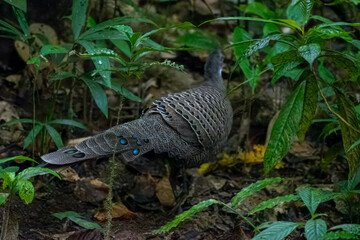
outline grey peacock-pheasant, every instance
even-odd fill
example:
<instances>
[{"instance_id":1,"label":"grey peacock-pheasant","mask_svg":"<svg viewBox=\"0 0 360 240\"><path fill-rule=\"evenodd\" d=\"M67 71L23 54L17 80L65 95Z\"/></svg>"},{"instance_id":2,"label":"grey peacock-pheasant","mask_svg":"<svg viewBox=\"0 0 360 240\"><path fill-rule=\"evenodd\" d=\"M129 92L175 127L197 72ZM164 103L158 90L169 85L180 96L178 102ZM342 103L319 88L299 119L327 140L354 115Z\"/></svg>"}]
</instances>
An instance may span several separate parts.
<instances>
[{"instance_id":1,"label":"grey peacock-pheasant","mask_svg":"<svg viewBox=\"0 0 360 240\"><path fill-rule=\"evenodd\" d=\"M173 160L176 166L187 168L198 166L202 163L212 160L216 154L225 144L231 129L233 115L230 103L226 96L226 89L221 75L223 60L220 50L216 50L208 56L205 66L204 82L198 87L178 93L172 94L155 101L149 109L139 119L119 125L113 127L80 143L74 147L66 147L40 157L47 163L58 165L68 164L90 159L112 155L114 151L118 154L127 162L137 161L148 156L167 154L169 158Z\"/></svg>"}]
</instances>

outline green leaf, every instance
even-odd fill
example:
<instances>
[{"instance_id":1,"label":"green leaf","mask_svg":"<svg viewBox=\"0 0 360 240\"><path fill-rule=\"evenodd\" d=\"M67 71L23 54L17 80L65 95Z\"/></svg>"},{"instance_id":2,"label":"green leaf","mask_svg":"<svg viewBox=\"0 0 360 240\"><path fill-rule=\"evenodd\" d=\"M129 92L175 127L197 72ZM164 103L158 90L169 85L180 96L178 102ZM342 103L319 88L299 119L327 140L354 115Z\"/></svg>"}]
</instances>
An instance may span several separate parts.
<instances>
[{"instance_id":1,"label":"green leaf","mask_svg":"<svg viewBox=\"0 0 360 240\"><path fill-rule=\"evenodd\" d=\"M360 224L342 224L340 225L335 226L331 228L330 229L330 230L334 230L341 229L345 231L353 234L360 235Z\"/></svg>"},{"instance_id":2,"label":"green leaf","mask_svg":"<svg viewBox=\"0 0 360 240\"><path fill-rule=\"evenodd\" d=\"M92 59L95 66L106 85L110 87L111 85L111 72L109 71L110 67L110 64L109 57L93 57ZM84 40L78 42L84 46L87 52L91 54L96 51L99 47L93 43L88 41L82 41ZM106 113L102 110L105 110L104 104L100 105L104 108L100 108L104 113L107 117L107 100L106 103ZM103 101L103 99L98 101ZM95 97L95 101L97 100Z\"/></svg>"},{"instance_id":3,"label":"green leaf","mask_svg":"<svg viewBox=\"0 0 360 240\"><path fill-rule=\"evenodd\" d=\"M303 61L298 59L299 60L294 60L278 65L275 66L275 69L272 78L271 83L274 84L276 83L279 78L283 76L287 76L289 72L297 68ZM293 78L297 75L291 75L291 77L295 80L297 79Z\"/></svg>"},{"instance_id":4,"label":"green leaf","mask_svg":"<svg viewBox=\"0 0 360 240\"><path fill-rule=\"evenodd\" d=\"M55 129L51 126L47 124L46 123L45 127L47 130L49 134L55 143L58 149L62 148L63 147L63 143L60 135L56 129Z\"/></svg>"},{"instance_id":5,"label":"green leaf","mask_svg":"<svg viewBox=\"0 0 360 240\"><path fill-rule=\"evenodd\" d=\"M27 38L30 37L30 33L28 24L25 16L23 11L18 8L14 7L12 7L14 13L24 34L26 39Z\"/></svg>"},{"instance_id":6,"label":"green leaf","mask_svg":"<svg viewBox=\"0 0 360 240\"><path fill-rule=\"evenodd\" d=\"M51 174L61 179L61 178L56 172L52 170L47 168L33 167L29 167L22 171L16 176L16 180L19 182L25 181L34 176L46 174L46 173Z\"/></svg>"},{"instance_id":7,"label":"green leaf","mask_svg":"<svg viewBox=\"0 0 360 240\"><path fill-rule=\"evenodd\" d=\"M295 228L299 226L299 223L280 221L272 223L266 230L265 230L261 232L253 238L251 239L254 240L281 240L283 239L291 233Z\"/></svg>"},{"instance_id":8,"label":"green leaf","mask_svg":"<svg viewBox=\"0 0 360 240\"><path fill-rule=\"evenodd\" d=\"M294 136L296 135L299 123L301 118L303 107L305 88L305 82L302 82L293 92L280 111L279 115L274 124L271 134L264 156L264 168L266 173L268 172L279 163L286 154L292 142Z\"/></svg>"},{"instance_id":9,"label":"green leaf","mask_svg":"<svg viewBox=\"0 0 360 240\"><path fill-rule=\"evenodd\" d=\"M344 70L347 72L348 76L345 77L345 80L356 81L359 75L357 64L352 58L347 55L343 53L329 53L325 55L326 59L334 63L338 68L336 69L340 70Z\"/></svg>"},{"instance_id":10,"label":"green leaf","mask_svg":"<svg viewBox=\"0 0 360 240\"><path fill-rule=\"evenodd\" d=\"M132 93L132 92L125 88L123 86L120 82L114 81L113 80L111 87L111 89L115 90L115 91L123 96L128 99L134 101L138 102L142 102L141 98L138 97Z\"/></svg>"},{"instance_id":11,"label":"green leaf","mask_svg":"<svg viewBox=\"0 0 360 240\"><path fill-rule=\"evenodd\" d=\"M338 196L337 194L330 191L326 191L318 188L304 187L300 187L297 191L298 194L310 212L312 216L315 214L317 208L320 203L328 201Z\"/></svg>"},{"instance_id":12,"label":"green leaf","mask_svg":"<svg viewBox=\"0 0 360 240\"><path fill-rule=\"evenodd\" d=\"M0 206L5 203L8 198L9 194L10 193L0 193Z\"/></svg>"},{"instance_id":13,"label":"green leaf","mask_svg":"<svg viewBox=\"0 0 360 240\"><path fill-rule=\"evenodd\" d=\"M349 240L358 239L357 235L344 231L337 231L333 232L327 232L324 239L329 240L346 239L351 239Z\"/></svg>"},{"instance_id":14,"label":"green leaf","mask_svg":"<svg viewBox=\"0 0 360 240\"><path fill-rule=\"evenodd\" d=\"M246 7L245 13L248 13L255 14L265 19L268 19L275 18L275 12L272 11L268 9L268 7L263 4L259 2L251 2L253 3L249 3Z\"/></svg>"},{"instance_id":15,"label":"green leaf","mask_svg":"<svg viewBox=\"0 0 360 240\"><path fill-rule=\"evenodd\" d=\"M3 185L2 186L3 190L6 189L9 185L10 190L13 190L11 189L13 184L13 183L15 179L15 173L13 172L6 172L2 174L3 181Z\"/></svg>"},{"instance_id":16,"label":"green leaf","mask_svg":"<svg viewBox=\"0 0 360 240\"><path fill-rule=\"evenodd\" d=\"M263 28L263 35L266 36L272 34L280 33L280 31L277 25L273 23L266 23Z\"/></svg>"},{"instance_id":17,"label":"green leaf","mask_svg":"<svg viewBox=\"0 0 360 240\"><path fill-rule=\"evenodd\" d=\"M68 52L68 50L60 46L56 45L44 45L41 49L40 55L45 56L51 54L64 54Z\"/></svg>"},{"instance_id":18,"label":"green leaf","mask_svg":"<svg viewBox=\"0 0 360 240\"><path fill-rule=\"evenodd\" d=\"M13 6L20 9L21 11L26 12L27 12L27 1L25 0L4 0L4 1Z\"/></svg>"},{"instance_id":19,"label":"green leaf","mask_svg":"<svg viewBox=\"0 0 360 240\"><path fill-rule=\"evenodd\" d=\"M118 48L129 58L131 58L131 53L132 55L131 50L129 44L129 42L124 40L116 39L112 39L111 42Z\"/></svg>"},{"instance_id":20,"label":"green leaf","mask_svg":"<svg viewBox=\"0 0 360 240\"><path fill-rule=\"evenodd\" d=\"M29 181L23 181L20 183L19 190L19 195L21 199L25 201L26 205L27 204L31 203L34 197L34 188L33 184Z\"/></svg>"},{"instance_id":21,"label":"green leaf","mask_svg":"<svg viewBox=\"0 0 360 240\"><path fill-rule=\"evenodd\" d=\"M322 60L318 67L318 71L319 75L321 78L322 79L326 82L330 84L333 84L335 82L335 78L333 74L323 65L323 61Z\"/></svg>"},{"instance_id":22,"label":"green leaf","mask_svg":"<svg viewBox=\"0 0 360 240\"><path fill-rule=\"evenodd\" d=\"M177 43L183 46L201 49L211 49L218 48L219 44L218 40L213 36L209 36L209 34L205 34L205 33L201 31L197 31L195 32L186 33L177 38L176 41Z\"/></svg>"},{"instance_id":23,"label":"green leaf","mask_svg":"<svg viewBox=\"0 0 360 240\"><path fill-rule=\"evenodd\" d=\"M71 20L72 18L72 28L75 41L79 37L81 30L85 24L86 18L86 12L88 4L88 0L73 0L72 9Z\"/></svg>"},{"instance_id":24,"label":"green leaf","mask_svg":"<svg viewBox=\"0 0 360 240\"><path fill-rule=\"evenodd\" d=\"M28 64L35 64L35 65L38 69L40 66L40 64L41 60L39 56L35 56L37 57L33 57L26 62Z\"/></svg>"},{"instance_id":25,"label":"green leaf","mask_svg":"<svg viewBox=\"0 0 360 240\"><path fill-rule=\"evenodd\" d=\"M319 55L321 53L321 49L320 45L315 43L311 43L311 44L300 46L298 50L300 55L301 56L310 64L310 68L312 69L312 65L314 61Z\"/></svg>"},{"instance_id":26,"label":"green leaf","mask_svg":"<svg viewBox=\"0 0 360 240\"><path fill-rule=\"evenodd\" d=\"M337 100L336 102L338 107L340 116L352 126L352 127L349 126L341 120L339 120L341 129L343 144L345 150L349 149L353 144L355 142L360 138L360 133L352 128L359 129L359 121L356 114L353 103L344 94L337 90L336 89L336 94ZM349 174L351 177L360 166L360 145L357 145L350 150L346 152L346 158L349 165Z\"/></svg>"},{"instance_id":27,"label":"green leaf","mask_svg":"<svg viewBox=\"0 0 360 240\"><path fill-rule=\"evenodd\" d=\"M127 23L138 22L149 23L155 25L157 25L152 21L150 20L145 18L135 17L116 17L118 18L113 18L109 20L102 22L91 28L85 32L80 35L79 39L85 39L91 35L97 32L101 32L112 27L113 26L122 25ZM115 32L119 33L119 31L117 31ZM106 34L104 34L102 35L106 36Z\"/></svg>"},{"instance_id":28,"label":"green leaf","mask_svg":"<svg viewBox=\"0 0 360 240\"><path fill-rule=\"evenodd\" d=\"M290 5L288 7L286 12L288 19L290 19L296 21L300 26L304 26L308 21L310 17L312 8L313 6L313 1L311 0L292 0Z\"/></svg>"},{"instance_id":29,"label":"green leaf","mask_svg":"<svg viewBox=\"0 0 360 240\"><path fill-rule=\"evenodd\" d=\"M19 171L20 167L16 166L11 166L4 169L5 172L10 172L17 173L15 172ZM0 174L0 179L1 177L1 172Z\"/></svg>"},{"instance_id":30,"label":"green leaf","mask_svg":"<svg viewBox=\"0 0 360 240\"><path fill-rule=\"evenodd\" d=\"M69 219L80 226L86 229L101 229L101 226L96 223L85 220L84 219L84 218L77 213L72 211L69 211L65 212L51 214L61 220L65 218L67 218Z\"/></svg>"},{"instance_id":31,"label":"green leaf","mask_svg":"<svg viewBox=\"0 0 360 240\"><path fill-rule=\"evenodd\" d=\"M234 207L235 207L247 198L256 192L263 189L267 186L273 184L283 181L283 178L277 177L275 178L267 178L262 180L258 180L257 182L251 184L247 187L244 188L234 196L231 200L231 206Z\"/></svg>"},{"instance_id":32,"label":"green leaf","mask_svg":"<svg viewBox=\"0 0 360 240\"><path fill-rule=\"evenodd\" d=\"M60 71L62 72L55 73L49 76L49 79L52 80L61 80L69 78L76 78L76 75L72 73L68 72Z\"/></svg>"},{"instance_id":33,"label":"green leaf","mask_svg":"<svg viewBox=\"0 0 360 240\"><path fill-rule=\"evenodd\" d=\"M299 127L298 130L297 135L300 141L304 141L305 135L313 120L314 119L317 106L318 96L318 89L317 82L315 76L312 74L306 78L306 85L304 98L303 109Z\"/></svg>"},{"instance_id":34,"label":"green leaf","mask_svg":"<svg viewBox=\"0 0 360 240\"><path fill-rule=\"evenodd\" d=\"M95 101L95 102L99 108L104 114L107 118L108 116L108 106L107 97L104 89L97 83L91 78L87 76L80 77L85 83L88 87Z\"/></svg>"},{"instance_id":35,"label":"green leaf","mask_svg":"<svg viewBox=\"0 0 360 240\"><path fill-rule=\"evenodd\" d=\"M292 194L291 194L284 196L280 196L264 201L259 204L249 212L249 215L251 215L255 213L263 210L269 208L273 208L278 205L280 205L286 202L288 202L295 201L299 199L299 196Z\"/></svg>"},{"instance_id":36,"label":"green leaf","mask_svg":"<svg viewBox=\"0 0 360 240\"><path fill-rule=\"evenodd\" d=\"M218 201L213 199L209 199L204 201L203 201L193 206L188 210L178 215L170 222L163 226L159 229L154 231L153 233L155 234L159 234L168 232L169 231L174 227L175 227L181 222L190 218L197 213L210 206L214 204L216 204L221 203Z\"/></svg>"},{"instance_id":37,"label":"green leaf","mask_svg":"<svg viewBox=\"0 0 360 240\"><path fill-rule=\"evenodd\" d=\"M41 130L43 129L44 125L40 124L36 124L31 130L27 136L24 140L24 149L26 149L33 140L34 142L34 140Z\"/></svg>"},{"instance_id":38,"label":"green leaf","mask_svg":"<svg viewBox=\"0 0 360 240\"><path fill-rule=\"evenodd\" d=\"M0 25L4 26L5 27L0 29L3 31L6 31L12 33L20 38L24 38L23 33L22 33L17 29L8 23L0 19Z\"/></svg>"},{"instance_id":39,"label":"green leaf","mask_svg":"<svg viewBox=\"0 0 360 240\"><path fill-rule=\"evenodd\" d=\"M25 160L30 161L35 163L39 163L31 158L24 156L19 155L21 156L16 156L8 158L2 159L0 159L0 164L10 161L19 160Z\"/></svg>"},{"instance_id":40,"label":"green leaf","mask_svg":"<svg viewBox=\"0 0 360 240\"><path fill-rule=\"evenodd\" d=\"M316 240L323 239L327 231L327 228L326 223L324 220L320 219L313 220L311 219L307 221L305 225L305 235L307 240Z\"/></svg>"},{"instance_id":41,"label":"green leaf","mask_svg":"<svg viewBox=\"0 0 360 240\"><path fill-rule=\"evenodd\" d=\"M96 49L92 49L90 53L84 53L78 54L82 57L88 58L103 57L109 57L119 62L123 65L125 66L126 64L125 60L112 50L111 49L103 48L94 48ZM107 70L109 70L108 68Z\"/></svg>"},{"instance_id":42,"label":"green leaf","mask_svg":"<svg viewBox=\"0 0 360 240\"><path fill-rule=\"evenodd\" d=\"M360 144L360 139L356 141L349 147L349 150L348 148L347 152L351 150Z\"/></svg>"},{"instance_id":43,"label":"green leaf","mask_svg":"<svg viewBox=\"0 0 360 240\"><path fill-rule=\"evenodd\" d=\"M86 128L83 124L73 120L65 119L56 119L51 121L50 121L47 123L51 125L55 124L59 124L72 126L84 129L86 129Z\"/></svg>"}]
</instances>

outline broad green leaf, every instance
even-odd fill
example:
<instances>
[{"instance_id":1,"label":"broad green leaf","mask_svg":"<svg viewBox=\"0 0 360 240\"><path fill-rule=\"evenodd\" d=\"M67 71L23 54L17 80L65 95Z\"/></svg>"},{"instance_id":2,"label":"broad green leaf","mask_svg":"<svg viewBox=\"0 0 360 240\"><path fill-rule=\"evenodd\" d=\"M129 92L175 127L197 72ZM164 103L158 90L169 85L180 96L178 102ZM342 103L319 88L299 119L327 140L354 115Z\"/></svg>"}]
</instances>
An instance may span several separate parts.
<instances>
[{"instance_id":1,"label":"broad green leaf","mask_svg":"<svg viewBox=\"0 0 360 240\"><path fill-rule=\"evenodd\" d=\"M73 120L65 119L56 119L51 121L50 121L47 123L51 125L54 124L59 124L72 126L84 129L86 129L86 128L83 124Z\"/></svg>"},{"instance_id":2,"label":"broad green leaf","mask_svg":"<svg viewBox=\"0 0 360 240\"><path fill-rule=\"evenodd\" d=\"M295 201L299 199L299 196L292 194L291 194L284 196L280 196L264 201L259 204L249 212L249 215L251 215L257 212L264 210L264 209L273 208L278 205L280 205L286 202L288 202Z\"/></svg>"},{"instance_id":3,"label":"broad green leaf","mask_svg":"<svg viewBox=\"0 0 360 240\"><path fill-rule=\"evenodd\" d=\"M335 82L335 78L333 74L323 65L323 61L322 60L318 67L318 71L319 75L321 78L322 79L327 82L327 83L332 84Z\"/></svg>"},{"instance_id":4,"label":"broad green leaf","mask_svg":"<svg viewBox=\"0 0 360 240\"><path fill-rule=\"evenodd\" d=\"M2 174L3 181L3 185L2 186L3 190L7 188L8 186L12 191L12 187L15 179L15 173L13 172L6 172Z\"/></svg>"},{"instance_id":5,"label":"broad green leaf","mask_svg":"<svg viewBox=\"0 0 360 240\"><path fill-rule=\"evenodd\" d=\"M320 203L328 201L335 198L337 194L330 191L326 191L318 188L304 187L300 187L302 188L297 189L297 192L300 197L301 198L308 209L312 216L315 214L317 208Z\"/></svg>"},{"instance_id":6,"label":"broad green leaf","mask_svg":"<svg viewBox=\"0 0 360 240\"><path fill-rule=\"evenodd\" d=\"M27 1L25 0L4 0L4 1L13 6L20 9L22 11L26 13L27 11Z\"/></svg>"},{"instance_id":7,"label":"broad green leaf","mask_svg":"<svg viewBox=\"0 0 360 240\"><path fill-rule=\"evenodd\" d=\"M5 27L0 29L3 31L6 31L12 33L21 38L23 38L23 33L22 33L17 29L8 23L0 19L0 25L4 26Z\"/></svg>"},{"instance_id":8,"label":"broad green leaf","mask_svg":"<svg viewBox=\"0 0 360 240\"><path fill-rule=\"evenodd\" d=\"M318 96L318 89L317 82L315 76L312 74L306 78L306 85L304 98L303 109L299 127L298 130L297 135L300 141L304 141L305 135L313 120L314 119L317 106Z\"/></svg>"},{"instance_id":9,"label":"broad green leaf","mask_svg":"<svg viewBox=\"0 0 360 240\"><path fill-rule=\"evenodd\" d=\"M132 55L131 50L129 44L129 42L124 40L114 39L110 41L118 48L129 58L131 58L131 53Z\"/></svg>"},{"instance_id":10,"label":"broad green leaf","mask_svg":"<svg viewBox=\"0 0 360 240\"><path fill-rule=\"evenodd\" d=\"M148 23L153 25L157 25L155 23L150 20L145 18L135 17L129 17L125 16L127 17L121 17L113 18L109 20L102 22L91 28L85 32L80 35L79 39L85 39L90 35L94 34L96 32L102 32L102 31L110 28L113 26L122 25L127 23L138 22Z\"/></svg>"},{"instance_id":11,"label":"broad green leaf","mask_svg":"<svg viewBox=\"0 0 360 240\"><path fill-rule=\"evenodd\" d=\"M35 65L38 69L40 66L41 60L39 56L35 56L37 57L33 57L26 62L28 64L35 64Z\"/></svg>"},{"instance_id":12,"label":"broad green leaf","mask_svg":"<svg viewBox=\"0 0 360 240\"><path fill-rule=\"evenodd\" d=\"M303 61L304 60L292 60L288 62L281 64L275 66L275 69L272 78L271 83L274 84L275 84L280 77L289 75L288 73L293 70L297 68ZM291 73L291 77L295 80L294 76L297 76L292 74Z\"/></svg>"},{"instance_id":13,"label":"broad green leaf","mask_svg":"<svg viewBox=\"0 0 360 240\"><path fill-rule=\"evenodd\" d=\"M349 126L341 120L339 120L341 129L343 144L345 150L349 149L353 144L355 142L360 138L360 133L352 128L359 129L359 121L356 114L353 103L344 94L339 91L336 91L337 101L336 101L339 111L340 116L352 126L352 127ZM351 177L360 166L360 145L357 145L350 150L346 152L346 158L348 162L349 166L349 174Z\"/></svg>"},{"instance_id":14,"label":"broad green leaf","mask_svg":"<svg viewBox=\"0 0 360 240\"><path fill-rule=\"evenodd\" d=\"M111 79L110 64L109 57L93 57L92 59L94 64L100 75L104 81L106 86L110 87L111 85ZM84 40L78 42L84 46L87 52L91 54L96 51L99 47L93 43L88 41L82 41ZM105 104L100 105L104 108L100 108L104 113L107 117L107 102L106 104L106 113L102 110L105 110L104 105ZM102 101L104 100L100 100L98 101ZM95 100L96 102L96 97Z\"/></svg>"},{"instance_id":15,"label":"broad green leaf","mask_svg":"<svg viewBox=\"0 0 360 240\"><path fill-rule=\"evenodd\" d=\"M20 167L16 166L11 166L4 169L5 172L12 172L17 173L15 172L19 171ZM0 179L1 177L1 172L0 174Z\"/></svg>"},{"instance_id":16,"label":"broad green leaf","mask_svg":"<svg viewBox=\"0 0 360 240\"><path fill-rule=\"evenodd\" d=\"M327 39L331 39L336 37L341 38L347 41L351 42L352 40L351 36L351 32L348 32L342 29L341 27L337 26L333 26L321 27L321 25L319 25L312 28L310 28L306 35L307 41L308 42L312 42L314 38L315 40L316 38Z\"/></svg>"},{"instance_id":17,"label":"broad green leaf","mask_svg":"<svg viewBox=\"0 0 360 240\"><path fill-rule=\"evenodd\" d=\"M346 78L344 80L356 81L359 75L359 71L358 69L356 60L344 53L340 53L328 52L325 56L327 60L332 62L336 65L338 70L344 70L347 72L348 76L344 77L343 75L342 78Z\"/></svg>"},{"instance_id":18,"label":"broad green leaf","mask_svg":"<svg viewBox=\"0 0 360 240\"><path fill-rule=\"evenodd\" d=\"M93 41L96 40L128 40L129 38L127 34L123 32L119 32L118 30L114 29L103 29L103 30L95 32L92 33L82 37L81 35L80 39L83 40Z\"/></svg>"},{"instance_id":19,"label":"broad green leaf","mask_svg":"<svg viewBox=\"0 0 360 240\"><path fill-rule=\"evenodd\" d=\"M275 17L275 13L272 11L268 9L268 7L263 4L259 2L251 2L253 3L249 3L246 7L245 13L248 13L255 14L265 19L271 19Z\"/></svg>"},{"instance_id":20,"label":"broad green leaf","mask_svg":"<svg viewBox=\"0 0 360 240\"><path fill-rule=\"evenodd\" d=\"M231 206L234 207L235 207L243 201L248 197L255 193L255 192L259 191L263 189L267 186L273 184L283 181L283 178L277 177L275 178L267 178L262 180L258 180L257 182L251 184L247 187L244 188L234 196L231 200Z\"/></svg>"},{"instance_id":21,"label":"broad green leaf","mask_svg":"<svg viewBox=\"0 0 360 240\"><path fill-rule=\"evenodd\" d=\"M293 139L297 132L298 126L301 118L303 107L305 88L305 81L303 81L293 92L280 111L279 115L273 126L270 138L264 156L264 168L266 173L268 172L279 163L286 154L291 144Z\"/></svg>"},{"instance_id":22,"label":"broad green leaf","mask_svg":"<svg viewBox=\"0 0 360 240\"><path fill-rule=\"evenodd\" d=\"M16 7L12 7L14 13L24 34L26 39L30 37L30 33L28 24L25 16L23 11Z\"/></svg>"},{"instance_id":23,"label":"broad green leaf","mask_svg":"<svg viewBox=\"0 0 360 240\"><path fill-rule=\"evenodd\" d=\"M47 124L46 123L45 127L52 139L56 145L58 149L59 149L63 147L63 143L60 135L56 129L51 126Z\"/></svg>"},{"instance_id":24,"label":"broad green leaf","mask_svg":"<svg viewBox=\"0 0 360 240\"><path fill-rule=\"evenodd\" d=\"M298 50L300 55L301 56L310 64L310 68L312 69L312 65L314 61L319 55L321 53L321 49L320 45L319 45L315 43L311 43L311 44L300 46Z\"/></svg>"},{"instance_id":25,"label":"broad green leaf","mask_svg":"<svg viewBox=\"0 0 360 240\"><path fill-rule=\"evenodd\" d=\"M125 88L123 86L120 82L116 81L113 81L111 88L126 98L130 100L138 102L142 102L141 98L138 97L132 93L132 92Z\"/></svg>"},{"instance_id":26,"label":"broad green leaf","mask_svg":"<svg viewBox=\"0 0 360 240\"><path fill-rule=\"evenodd\" d=\"M169 231L174 227L175 227L181 222L190 218L197 213L210 206L214 204L216 204L221 203L218 201L213 199L209 199L204 201L203 201L193 206L188 210L178 215L170 222L163 226L159 229L154 231L153 233L155 234L159 234L168 232Z\"/></svg>"},{"instance_id":27,"label":"broad green leaf","mask_svg":"<svg viewBox=\"0 0 360 240\"><path fill-rule=\"evenodd\" d=\"M331 240L346 239L355 240L353 239L358 239L358 236L354 234L350 233L346 231L336 231L332 232L327 232L325 236L325 239L327 240Z\"/></svg>"},{"instance_id":28,"label":"broad green leaf","mask_svg":"<svg viewBox=\"0 0 360 240\"><path fill-rule=\"evenodd\" d=\"M30 161L35 163L39 163L31 158L24 156L15 156L13 157L2 159L0 159L0 164L10 161L19 160L25 160Z\"/></svg>"},{"instance_id":29,"label":"broad green leaf","mask_svg":"<svg viewBox=\"0 0 360 240\"><path fill-rule=\"evenodd\" d=\"M190 33L186 33L182 35L178 38L176 40L177 43L182 45L183 46L195 48L206 49L212 49L216 48L220 45L219 44L218 40L214 37L204 33L205 32L195 31L197 32Z\"/></svg>"},{"instance_id":30,"label":"broad green leaf","mask_svg":"<svg viewBox=\"0 0 360 240\"><path fill-rule=\"evenodd\" d=\"M46 173L51 174L61 179L61 178L56 172L52 170L47 168L33 167L29 167L22 171L18 173L18 174L16 177L17 182L20 182L25 181L32 177L39 175L48 174Z\"/></svg>"},{"instance_id":31,"label":"broad green leaf","mask_svg":"<svg viewBox=\"0 0 360 240\"><path fill-rule=\"evenodd\" d=\"M76 78L76 75L72 73L68 72L60 71L62 72L55 73L49 76L49 79L52 80L61 80L69 78Z\"/></svg>"},{"instance_id":32,"label":"broad green leaf","mask_svg":"<svg viewBox=\"0 0 360 240\"><path fill-rule=\"evenodd\" d=\"M265 230L261 232L253 238L251 239L254 240L281 240L283 239L291 233L295 228L299 226L299 223L280 221L272 223L266 230Z\"/></svg>"},{"instance_id":33,"label":"broad green leaf","mask_svg":"<svg viewBox=\"0 0 360 240\"><path fill-rule=\"evenodd\" d=\"M280 31L277 25L273 23L266 23L263 28L263 35L266 36L272 34L280 33Z\"/></svg>"},{"instance_id":34,"label":"broad green leaf","mask_svg":"<svg viewBox=\"0 0 360 240\"><path fill-rule=\"evenodd\" d=\"M324 220L320 219L316 219L316 220L311 219L307 221L305 225L305 235L307 240L318 240L323 239L327 231L327 228L326 223Z\"/></svg>"},{"instance_id":35,"label":"broad green leaf","mask_svg":"<svg viewBox=\"0 0 360 240\"><path fill-rule=\"evenodd\" d=\"M91 78L87 76L80 77L85 83L88 87L95 101L95 102L99 108L104 114L107 118L108 116L108 106L107 97L104 89L96 82Z\"/></svg>"},{"instance_id":36,"label":"broad green leaf","mask_svg":"<svg viewBox=\"0 0 360 240\"><path fill-rule=\"evenodd\" d=\"M359 139L353 143L349 148L349 149L346 150L348 151L352 150L352 149L360 144L360 139Z\"/></svg>"},{"instance_id":37,"label":"broad green leaf","mask_svg":"<svg viewBox=\"0 0 360 240\"><path fill-rule=\"evenodd\" d=\"M290 19L296 21L300 26L304 26L310 18L311 12L313 5L313 1L311 0L292 0L290 5L288 7L286 12L288 19Z\"/></svg>"},{"instance_id":38,"label":"broad green leaf","mask_svg":"<svg viewBox=\"0 0 360 240\"><path fill-rule=\"evenodd\" d=\"M9 193L0 193L0 206L5 203L9 195Z\"/></svg>"},{"instance_id":39,"label":"broad green leaf","mask_svg":"<svg viewBox=\"0 0 360 240\"><path fill-rule=\"evenodd\" d=\"M340 225L335 226L331 228L330 229L330 230L334 230L341 229L345 231L353 234L360 235L360 224L342 224Z\"/></svg>"},{"instance_id":40,"label":"broad green leaf","mask_svg":"<svg viewBox=\"0 0 360 240\"><path fill-rule=\"evenodd\" d=\"M34 140L41 130L43 129L44 125L36 124L31 130L27 136L24 140L24 149L26 149L33 140L34 142Z\"/></svg>"},{"instance_id":41,"label":"broad green leaf","mask_svg":"<svg viewBox=\"0 0 360 240\"><path fill-rule=\"evenodd\" d=\"M86 229L101 229L101 226L96 223L85 220L84 218L77 213L72 211L69 211L65 212L51 214L61 220L65 218L67 218L69 219L80 226Z\"/></svg>"},{"instance_id":42,"label":"broad green leaf","mask_svg":"<svg viewBox=\"0 0 360 240\"><path fill-rule=\"evenodd\" d=\"M126 65L126 63L124 59L117 54L117 53L110 49L104 48L96 48L90 51L92 52L89 53L84 53L78 54L82 57L88 58L103 57L109 57L119 62L124 66Z\"/></svg>"},{"instance_id":43,"label":"broad green leaf","mask_svg":"<svg viewBox=\"0 0 360 240\"><path fill-rule=\"evenodd\" d=\"M289 23L288 19L281 19L271 20L259 18L251 17L221 17L214 19L205 21L198 26L199 27L205 24L209 23L213 21L221 21L236 20L251 21L255 21L267 23L272 23L292 28L292 29L296 29L300 30L302 29L298 26L294 24L289 24Z\"/></svg>"},{"instance_id":44,"label":"broad green leaf","mask_svg":"<svg viewBox=\"0 0 360 240\"><path fill-rule=\"evenodd\" d=\"M64 54L68 52L68 50L60 46L54 45L44 45L41 49L40 55L45 56L51 54Z\"/></svg>"},{"instance_id":45,"label":"broad green leaf","mask_svg":"<svg viewBox=\"0 0 360 240\"><path fill-rule=\"evenodd\" d=\"M19 195L21 199L25 201L26 205L27 204L31 203L34 197L34 188L33 184L29 181L23 181L18 184L20 184L19 189Z\"/></svg>"},{"instance_id":46,"label":"broad green leaf","mask_svg":"<svg viewBox=\"0 0 360 240\"><path fill-rule=\"evenodd\" d=\"M81 30L85 24L86 18L86 12L88 4L88 0L73 0L72 9L71 20L72 18L72 29L75 41L79 37Z\"/></svg>"}]
</instances>

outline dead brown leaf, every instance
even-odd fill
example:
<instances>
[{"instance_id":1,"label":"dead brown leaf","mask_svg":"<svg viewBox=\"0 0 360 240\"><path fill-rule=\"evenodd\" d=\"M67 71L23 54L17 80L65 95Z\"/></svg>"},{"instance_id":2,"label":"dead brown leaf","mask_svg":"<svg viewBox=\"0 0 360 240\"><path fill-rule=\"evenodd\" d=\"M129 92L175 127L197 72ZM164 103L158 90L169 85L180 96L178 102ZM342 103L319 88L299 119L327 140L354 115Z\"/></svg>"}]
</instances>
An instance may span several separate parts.
<instances>
[{"instance_id":1,"label":"dead brown leaf","mask_svg":"<svg viewBox=\"0 0 360 240\"><path fill-rule=\"evenodd\" d=\"M131 211L123 204L119 202L120 203L113 203L111 211L112 218L116 218L133 219L137 216L136 213L135 213ZM97 220L102 222L107 220L107 210L104 209L99 211L94 216Z\"/></svg>"}]
</instances>

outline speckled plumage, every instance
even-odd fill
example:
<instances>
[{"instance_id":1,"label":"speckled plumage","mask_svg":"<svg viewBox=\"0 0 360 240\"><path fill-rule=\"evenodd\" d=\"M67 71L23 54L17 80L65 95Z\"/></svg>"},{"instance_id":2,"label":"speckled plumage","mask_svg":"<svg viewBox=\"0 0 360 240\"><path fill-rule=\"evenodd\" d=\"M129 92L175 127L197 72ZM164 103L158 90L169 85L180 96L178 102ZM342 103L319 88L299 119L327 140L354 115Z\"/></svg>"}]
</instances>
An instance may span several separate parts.
<instances>
[{"instance_id":1,"label":"speckled plumage","mask_svg":"<svg viewBox=\"0 0 360 240\"><path fill-rule=\"evenodd\" d=\"M156 154L166 154L175 161L176 165L187 167L197 166L204 162L212 160L214 156L225 144L231 129L232 121L232 109L229 101L226 97L226 89L221 74L223 59L222 53L218 50L210 55L206 63L204 81L201 86L178 93L172 94L155 101L150 108L139 119L116 126L90 138L73 147L66 147L42 156L43 161L53 164L62 165L99 157L112 155L113 151L122 155L123 159L129 163L147 157L147 153L152 152Z\"/></svg>"}]
</instances>

